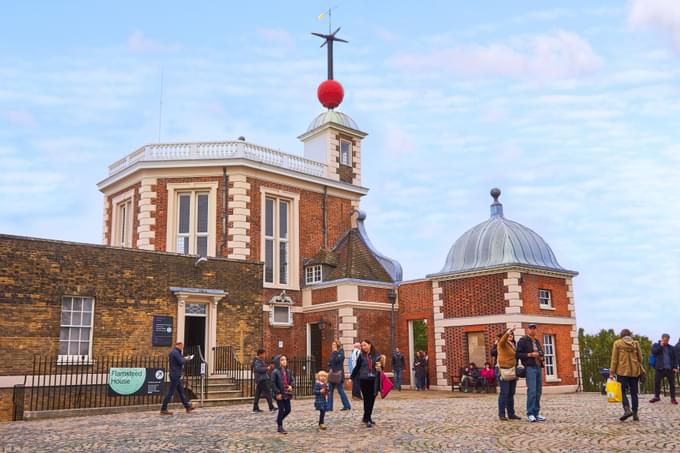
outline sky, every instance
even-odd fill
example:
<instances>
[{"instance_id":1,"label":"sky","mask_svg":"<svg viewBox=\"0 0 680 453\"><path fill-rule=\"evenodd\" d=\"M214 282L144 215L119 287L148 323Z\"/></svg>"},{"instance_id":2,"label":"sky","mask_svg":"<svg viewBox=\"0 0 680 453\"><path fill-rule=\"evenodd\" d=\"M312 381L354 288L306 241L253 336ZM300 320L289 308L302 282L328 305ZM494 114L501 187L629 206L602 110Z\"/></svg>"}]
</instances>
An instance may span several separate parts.
<instances>
[{"instance_id":1,"label":"sky","mask_svg":"<svg viewBox=\"0 0 680 453\"><path fill-rule=\"evenodd\" d=\"M329 20L317 16L331 6L333 25L349 43L335 45L335 78L343 84L346 95L340 110L350 115L368 135L362 144L362 183L371 190L361 203L371 241L381 252L402 262L406 280L441 271L450 247L465 231L489 217L490 188L499 187L506 217L532 228L550 244L562 267L580 272L574 281L578 325L588 332L626 327L655 339L667 331L675 343L680 335L680 207L677 194L680 174L680 2L673 0L593 1L497 1L363 2L355 0L276 2L120 1L6 2L0 24L0 233L95 243L101 243L102 197L95 184L107 176L107 166L144 144L161 142L232 140L242 135L250 142L299 155L304 148L296 138L322 109L316 98L316 86L326 78L326 55L312 31L327 32ZM164 108L159 116L162 78Z\"/></svg>"}]
</instances>

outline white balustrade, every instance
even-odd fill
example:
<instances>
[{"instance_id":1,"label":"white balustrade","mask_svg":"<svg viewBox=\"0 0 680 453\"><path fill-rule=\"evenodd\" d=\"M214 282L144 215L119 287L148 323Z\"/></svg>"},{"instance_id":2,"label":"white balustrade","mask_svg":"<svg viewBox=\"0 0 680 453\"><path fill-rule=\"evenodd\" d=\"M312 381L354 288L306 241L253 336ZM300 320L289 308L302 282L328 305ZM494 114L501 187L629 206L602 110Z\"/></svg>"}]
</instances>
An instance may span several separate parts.
<instances>
[{"instance_id":1,"label":"white balustrade","mask_svg":"<svg viewBox=\"0 0 680 453\"><path fill-rule=\"evenodd\" d=\"M140 161L206 160L223 159L233 159L240 158L263 163L315 176L325 176L326 164L272 149L240 141L230 141L227 142L193 143L161 144L147 145L136 150L125 157L115 162L109 166L109 175L113 175Z\"/></svg>"}]
</instances>

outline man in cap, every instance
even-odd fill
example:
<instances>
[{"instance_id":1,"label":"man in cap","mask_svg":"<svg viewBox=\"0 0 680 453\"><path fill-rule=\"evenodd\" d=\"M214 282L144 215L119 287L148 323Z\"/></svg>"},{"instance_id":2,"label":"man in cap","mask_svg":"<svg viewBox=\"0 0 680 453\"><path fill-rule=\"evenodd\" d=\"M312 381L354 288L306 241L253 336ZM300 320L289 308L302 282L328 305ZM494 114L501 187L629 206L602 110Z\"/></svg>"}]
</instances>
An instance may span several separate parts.
<instances>
[{"instance_id":1,"label":"man in cap","mask_svg":"<svg viewBox=\"0 0 680 453\"><path fill-rule=\"evenodd\" d=\"M545 421L545 417L540 414L540 401L542 390L542 377L543 359L544 353L541 345L537 337L537 326L533 323L527 324L527 335L523 336L517 344L516 354L526 369L527 403L527 417L530 422Z\"/></svg>"},{"instance_id":2,"label":"man in cap","mask_svg":"<svg viewBox=\"0 0 680 453\"><path fill-rule=\"evenodd\" d=\"M655 368L654 391L654 396L650 401L651 404L660 401L660 396L662 381L665 377L667 379L670 391L671 403L677 405L675 390L675 375L678 371L678 358L676 357L675 350L670 343L670 334L664 333L661 337L660 341L652 345L651 354L655 357L654 370Z\"/></svg>"},{"instance_id":3,"label":"man in cap","mask_svg":"<svg viewBox=\"0 0 680 453\"><path fill-rule=\"evenodd\" d=\"M187 413L191 413L194 409L188 401L185 395L181 380L182 372L185 362L194 357L192 356L185 358L182 354L184 345L182 341L177 341L174 348L169 354L170 386L164 399L162 405L160 412L161 415L172 415L172 412L167 410L168 404L174 395L176 390L179 394L181 401L185 408Z\"/></svg>"}]
</instances>

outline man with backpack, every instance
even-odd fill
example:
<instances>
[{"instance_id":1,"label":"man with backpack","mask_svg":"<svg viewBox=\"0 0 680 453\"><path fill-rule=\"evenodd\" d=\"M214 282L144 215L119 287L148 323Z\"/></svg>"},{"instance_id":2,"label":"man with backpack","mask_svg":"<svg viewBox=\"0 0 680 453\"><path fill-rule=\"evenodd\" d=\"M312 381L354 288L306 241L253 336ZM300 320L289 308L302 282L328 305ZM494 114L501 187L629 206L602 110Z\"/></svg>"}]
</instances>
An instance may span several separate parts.
<instances>
[{"instance_id":1,"label":"man with backpack","mask_svg":"<svg viewBox=\"0 0 680 453\"><path fill-rule=\"evenodd\" d=\"M653 403L660 401L661 384L663 379L667 379L670 391L671 403L677 405L675 394L675 375L678 371L678 358L676 355L674 347L669 344L670 337L669 334L663 333L660 341L652 345L650 360L650 365L655 371L654 388L655 396L648 402Z\"/></svg>"}]
</instances>

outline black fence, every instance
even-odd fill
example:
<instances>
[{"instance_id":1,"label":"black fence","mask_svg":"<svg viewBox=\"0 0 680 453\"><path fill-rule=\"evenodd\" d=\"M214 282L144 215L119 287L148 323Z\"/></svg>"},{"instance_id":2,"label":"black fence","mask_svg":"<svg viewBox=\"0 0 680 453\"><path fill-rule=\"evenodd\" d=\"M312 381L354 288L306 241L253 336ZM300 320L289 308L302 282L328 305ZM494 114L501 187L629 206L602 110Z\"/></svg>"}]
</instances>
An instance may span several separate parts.
<instances>
[{"instance_id":1,"label":"black fence","mask_svg":"<svg viewBox=\"0 0 680 453\"><path fill-rule=\"evenodd\" d=\"M223 346L214 348L214 374L217 376L231 378L239 384L242 397L253 397L256 386L252 369L252 359L245 363L241 363L237 356L233 347L229 346ZM313 370L314 356L308 356L304 357L288 357L288 368L294 376L295 381L294 396L309 396L313 394L313 386L315 379Z\"/></svg>"},{"instance_id":2,"label":"black fence","mask_svg":"<svg viewBox=\"0 0 680 453\"><path fill-rule=\"evenodd\" d=\"M120 354L90 358L86 357L75 357L61 358L54 356L43 357L34 356L31 376L27 376L24 388L14 388L14 413L17 419L23 418L24 411L42 411L160 404L164 395L162 390L159 394L143 395L113 396L108 393L109 369L114 368L159 368L167 371L167 355L140 356Z\"/></svg>"},{"instance_id":3,"label":"black fence","mask_svg":"<svg viewBox=\"0 0 680 453\"><path fill-rule=\"evenodd\" d=\"M607 380L610 363L609 358L595 358L588 356L581 356L577 361L581 375L581 386L578 391L593 392L603 392L604 386ZM646 374L644 378L640 379L639 388L640 393L653 394L654 388L655 370L650 368L647 364L647 358L645 357L643 362L646 370ZM663 395L667 395L669 391L668 384L664 379L661 390ZM680 374L673 376L676 381L676 387L680 387Z\"/></svg>"}]
</instances>

